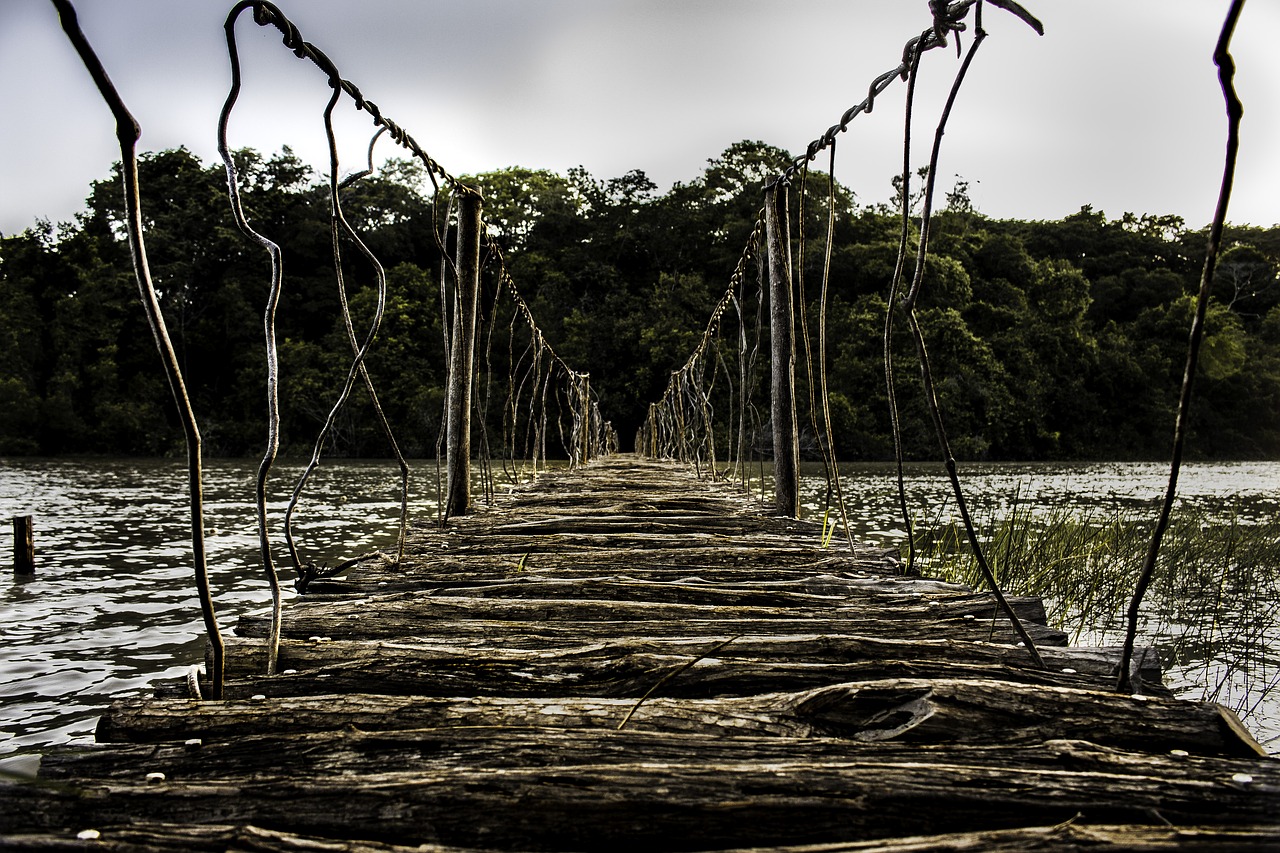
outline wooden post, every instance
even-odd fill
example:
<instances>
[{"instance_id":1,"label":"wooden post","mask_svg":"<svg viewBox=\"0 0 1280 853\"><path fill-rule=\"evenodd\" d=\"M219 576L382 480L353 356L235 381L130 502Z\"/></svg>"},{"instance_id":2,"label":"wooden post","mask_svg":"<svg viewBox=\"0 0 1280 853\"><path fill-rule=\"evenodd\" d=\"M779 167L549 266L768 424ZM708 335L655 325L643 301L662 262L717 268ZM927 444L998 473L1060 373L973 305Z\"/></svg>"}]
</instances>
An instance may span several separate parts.
<instances>
[{"instance_id":1,"label":"wooden post","mask_svg":"<svg viewBox=\"0 0 1280 853\"><path fill-rule=\"evenodd\" d=\"M590 461L591 431L590 379L590 373L583 373L582 378L582 421L583 427L581 457L581 463L585 465Z\"/></svg>"},{"instance_id":2,"label":"wooden post","mask_svg":"<svg viewBox=\"0 0 1280 853\"><path fill-rule=\"evenodd\" d=\"M794 394L794 370L795 358L793 297L785 234L785 223L780 212L777 184L766 191L765 217L769 279L771 352L771 411L773 438L776 512L781 516L797 517L799 513L798 486L799 451Z\"/></svg>"},{"instance_id":3,"label":"wooden post","mask_svg":"<svg viewBox=\"0 0 1280 853\"><path fill-rule=\"evenodd\" d=\"M478 299L480 266L480 238L482 197L474 191L464 190L461 194L459 211L457 256L458 296L453 316L449 379L447 393L446 456L447 485L445 516L449 517L467 514L470 510L471 403L475 355L476 308Z\"/></svg>"},{"instance_id":4,"label":"wooden post","mask_svg":"<svg viewBox=\"0 0 1280 853\"><path fill-rule=\"evenodd\" d=\"M687 462L684 414L683 407L683 373L679 371L672 371L673 382L672 386L675 391L673 405L675 417L675 427L677 435L677 459L681 462Z\"/></svg>"},{"instance_id":5,"label":"wooden post","mask_svg":"<svg viewBox=\"0 0 1280 853\"><path fill-rule=\"evenodd\" d=\"M33 517L29 515L13 517L14 543L14 573L20 575L31 575L35 574L34 552Z\"/></svg>"}]
</instances>

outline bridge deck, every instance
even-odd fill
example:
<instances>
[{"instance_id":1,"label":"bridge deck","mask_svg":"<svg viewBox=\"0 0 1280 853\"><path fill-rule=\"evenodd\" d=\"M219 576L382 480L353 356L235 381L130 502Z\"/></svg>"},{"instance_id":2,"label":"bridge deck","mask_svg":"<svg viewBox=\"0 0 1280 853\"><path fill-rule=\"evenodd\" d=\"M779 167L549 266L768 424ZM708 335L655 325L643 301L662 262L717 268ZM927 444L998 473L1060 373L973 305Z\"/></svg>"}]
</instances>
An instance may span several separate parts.
<instances>
[{"instance_id":1,"label":"bridge deck","mask_svg":"<svg viewBox=\"0 0 1280 853\"><path fill-rule=\"evenodd\" d=\"M0 795L0 845L20 849L325 849L704 850L824 844L823 850L1273 849L1280 840L1280 772L1230 715L1211 705L1176 700L1162 687L1155 655L1143 656L1140 696L1111 693L1116 650L1068 648L1035 599L1015 599L1049 668L1035 668L986 594L934 580L905 576L885 553L822 546L818 525L769 517L733 491L664 464L617 457L548 475L446 530L417 531L402 567L371 556L338 580L319 581L285 612L279 677L262 677L264 619L242 618L228 647L227 700L198 703L168 684L153 698L120 701L103 719L94 748L56 750L45 756L38 785L6 783Z\"/></svg>"}]
</instances>

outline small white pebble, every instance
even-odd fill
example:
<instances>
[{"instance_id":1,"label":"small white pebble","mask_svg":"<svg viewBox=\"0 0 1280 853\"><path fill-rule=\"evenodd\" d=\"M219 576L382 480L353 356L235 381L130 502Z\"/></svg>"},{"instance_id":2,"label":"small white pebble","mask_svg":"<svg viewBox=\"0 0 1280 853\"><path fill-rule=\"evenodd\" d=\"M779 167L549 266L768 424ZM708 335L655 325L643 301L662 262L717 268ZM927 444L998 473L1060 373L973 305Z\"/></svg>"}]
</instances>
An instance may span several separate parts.
<instances>
[{"instance_id":1,"label":"small white pebble","mask_svg":"<svg viewBox=\"0 0 1280 853\"><path fill-rule=\"evenodd\" d=\"M100 831L93 829L87 829L81 831L77 834L76 838L80 840L95 840L100 839L101 835Z\"/></svg>"},{"instance_id":2,"label":"small white pebble","mask_svg":"<svg viewBox=\"0 0 1280 853\"><path fill-rule=\"evenodd\" d=\"M1189 756L1189 752L1185 750L1179 749L1174 749L1169 752L1171 756L1180 758Z\"/></svg>"},{"instance_id":3,"label":"small white pebble","mask_svg":"<svg viewBox=\"0 0 1280 853\"><path fill-rule=\"evenodd\" d=\"M184 745L187 750L195 750L201 748L203 744L202 739L198 738L193 738L185 741Z\"/></svg>"},{"instance_id":4,"label":"small white pebble","mask_svg":"<svg viewBox=\"0 0 1280 853\"><path fill-rule=\"evenodd\" d=\"M976 617L972 614L966 614L963 616L964 620L974 620Z\"/></svg>"},{"instance_id":5,"label":"small white pebble","mask_svg":"<svg viewBox=\"0 0 1280 853\"><path fill-rule=\"evenodd\" d=\"M287 675L294 674L298 672L296 669L287 669L283 670L281 674Z\"/></svg>"},{"instance_id":6,"label":"small white pebble","mask_svg":"<svg viewBox=\"0 0 1280 853\"><path fill-rule=\"evenodd\" d=\"M255 694L250 697L250 701L261 701L267 698L265 694Z\"/></svg>"},{"instance_id":7,"label":"small white pebble","mask_svg":"<svg viewBox=\"0 0 1280 853\"><path fill-rule=\"evenodd\" d=\"M319 636L312 636L308 638L308 641L313 642L320 642L324 639Z\"/></svg>"},{"instance_id":8,"label":"small white pebble","mask_svg":"<svg viewBox=\"0 0 1280 853\"><path fill-rule=\"evenodd\" d=\"M1024 648L1026 643L1019 641L1020 642L1016 643L1016 647L1020 648Z\"/></svg>"},{"instance_id":9,"label":"small white pebble","mask_svg":"<svg viewBox=\"0 0 1280 853\"><path fill-rule=\"evenodd\" d=\"M1134 701L1144 703L1149 701L1149 697L1145 695L1139 694L1132 694L1130 698Z\"/></svg>"},{"instance_id":10,"label":"small white pebble","mask_svg":"<svg viewBox=\"0 0 1280 853\"><path fill-rule=\"evenodd\" d=\"M161 772L152 772L146 774L145 779L147 783L154 784L164 782L166 778L165 774Z\"/></svg>"},{"instance_id":11,"label":"small white pebble","mask_svg":"<svg viewBox=\"0 0 1280 853\"><path fill-rule=\"evenodd\" d=\"M1237 773L1232 776L1232 781L1244 785L1249 785L1254 781L1251 775L1243 773Z\"/></svg>"},{"instance_id":12,"label":"small white pebble","mask_svg":"<svg viewBox=\"0 0 1280 853\"><path fill-rule=\"evenodd\" d=\"M1065 674L1077 674L1077 670L1070 668L1064 668L1060 671Z\"/></svg>"}]
</instances>

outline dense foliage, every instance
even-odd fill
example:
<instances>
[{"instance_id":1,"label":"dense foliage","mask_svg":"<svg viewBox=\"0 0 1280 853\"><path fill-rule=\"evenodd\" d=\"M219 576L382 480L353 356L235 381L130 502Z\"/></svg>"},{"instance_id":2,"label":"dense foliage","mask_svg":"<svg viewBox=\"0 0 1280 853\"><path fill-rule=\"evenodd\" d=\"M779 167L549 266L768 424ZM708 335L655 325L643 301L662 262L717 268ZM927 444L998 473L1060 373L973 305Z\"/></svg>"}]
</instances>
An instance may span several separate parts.
<instances>
[{"instance_id":1,"label":"dense foliage","mask_svg":"<svg viewBox=\"0 0 1280 853\"><path fill-rule=\"evenodd\" d=\"M937 217L920 312L956 454L973 458L1145 458L1166 456L1206 239L1174 216L1107 216L1088 207L1058 222L991 220L974 209L960 180ZM761 182L789 159L785 151L744 141L710 161L702 177L661 194L641 171L602 181L577 168L565 176L515 167L471 177L486 195L486 215L514 278L561 357L592 375L592 386L625 442L697 340L740 254L759 207ZM173 453L182 445L125 249L119 172L93 185L86 211L74 223L38 226L0 241L0 454ZM140 166L148 248L170 331L185 368L208 453L254 455L263 445L265 405L262 320L269 270L265 253L239 233L230 217L223 171L180 149L147 155ZM433 455L442 401L443 355L439 298L440 261L430 186L414 164L399 162L347 190L346 215L387 267L389 306L369 367L402 445L411 455ZM334 278L327 192L323 182L286 149L276 156L238 153L248 215L284 249L285 288L279 312L285 452L307 453L351 359ZM1189 448L1202 457L1277 457L1280 444L1280 228L1231 227L1214 284ZM885 458L891 453L881 359L886 287L898 250L898 218L887 204L859 204L837 185L828 326L833 417L839 454L849 458ZM931 456L935 445L918 393L913 350L905 335L898 343L907 449L913 456ZM814 173L804 218L806 295L815 299L825 250L828 179ZM484 363L495 381L490 408L499 410L509 360L525 345L509 339L510 306L496 300L492 275L483 302L496 321ZM387 447L358 394L337 422L332 451L352 455L386 455ZM344 252L344 275L358 324L372 314L373 276L355 252Z\"/></svg>"}]
</instances>

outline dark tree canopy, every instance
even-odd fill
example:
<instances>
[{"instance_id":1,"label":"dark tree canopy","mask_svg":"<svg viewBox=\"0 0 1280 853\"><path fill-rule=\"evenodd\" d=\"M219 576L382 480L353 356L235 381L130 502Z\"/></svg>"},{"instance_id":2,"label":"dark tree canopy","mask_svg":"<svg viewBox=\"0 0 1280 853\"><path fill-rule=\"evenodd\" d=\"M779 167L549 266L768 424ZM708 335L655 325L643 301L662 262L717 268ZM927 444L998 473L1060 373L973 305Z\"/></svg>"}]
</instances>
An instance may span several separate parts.
<instances>
[{"instance_id":1,"label":"dark tree canopy","mask_svg":"<svg viewBox=\"0 0 1280 853\"><path fill-rule=\"evenodd\" d=\"M970 458L1159 458L1166 455L1206 236L1175 217L1126 213L1117 220L1089 207L1055 222L994 221L976 210L960 177L936 219L920 313L955 451ZM761 184L791 161L787 151L745 140L711 159L701 177L663 192L639 169L602 181L578 167L565 175L516 167L466 178L485 194L485 218L514 278L559 354L591 375L592 387L625 442L696 342L727 283L762 203ZM175 453L182 444L128 263L118 170L91 186L85 212L69 224L41 223L0 243L0 454ZM255 455L263 442L265 399L261 311L268 287L267 256L241 236L230 217L223 171L180 149L145 155L140 165L148 251L169 329L184 365L209 452L225 455ZM436 210L427 178L415 163L395 162L345 191L345 215L387 267L389 307L368 365L404 448L413 455L433 454L440 416L443 375ZM286 148L276 155L237 152L247 209L257 228L284 247L285 281L279 316L285 451L307 452L350 360L332 264L329 200L324 182ZM1280 457L1280 228L1228 227L1207 324L1189 448L1200 457ZM892 454L880 353L886 292L897 254L899 221L888 180L886 200L861 203L837 184L828 316L829 364L837 449L844 458L884 458ZM809 173L806 206L792 205L796 236L803 233L806 295L814 321L828 216L828 179ZM915 380L913 350L905 336L897 346L907 448L913 456L932 456L934 443ZM494 298L495 281L488 280L483 310L494 323L484 370L499 385L525 344L509 342L510 305ZM332 452L381 457L388 448L358 395L337 424ZM356 253L344 252L344 278L358 323L373 312L374 274ZM500 394L494 390L489 428L500 431Z\"/></svg>"}]
</instances>

